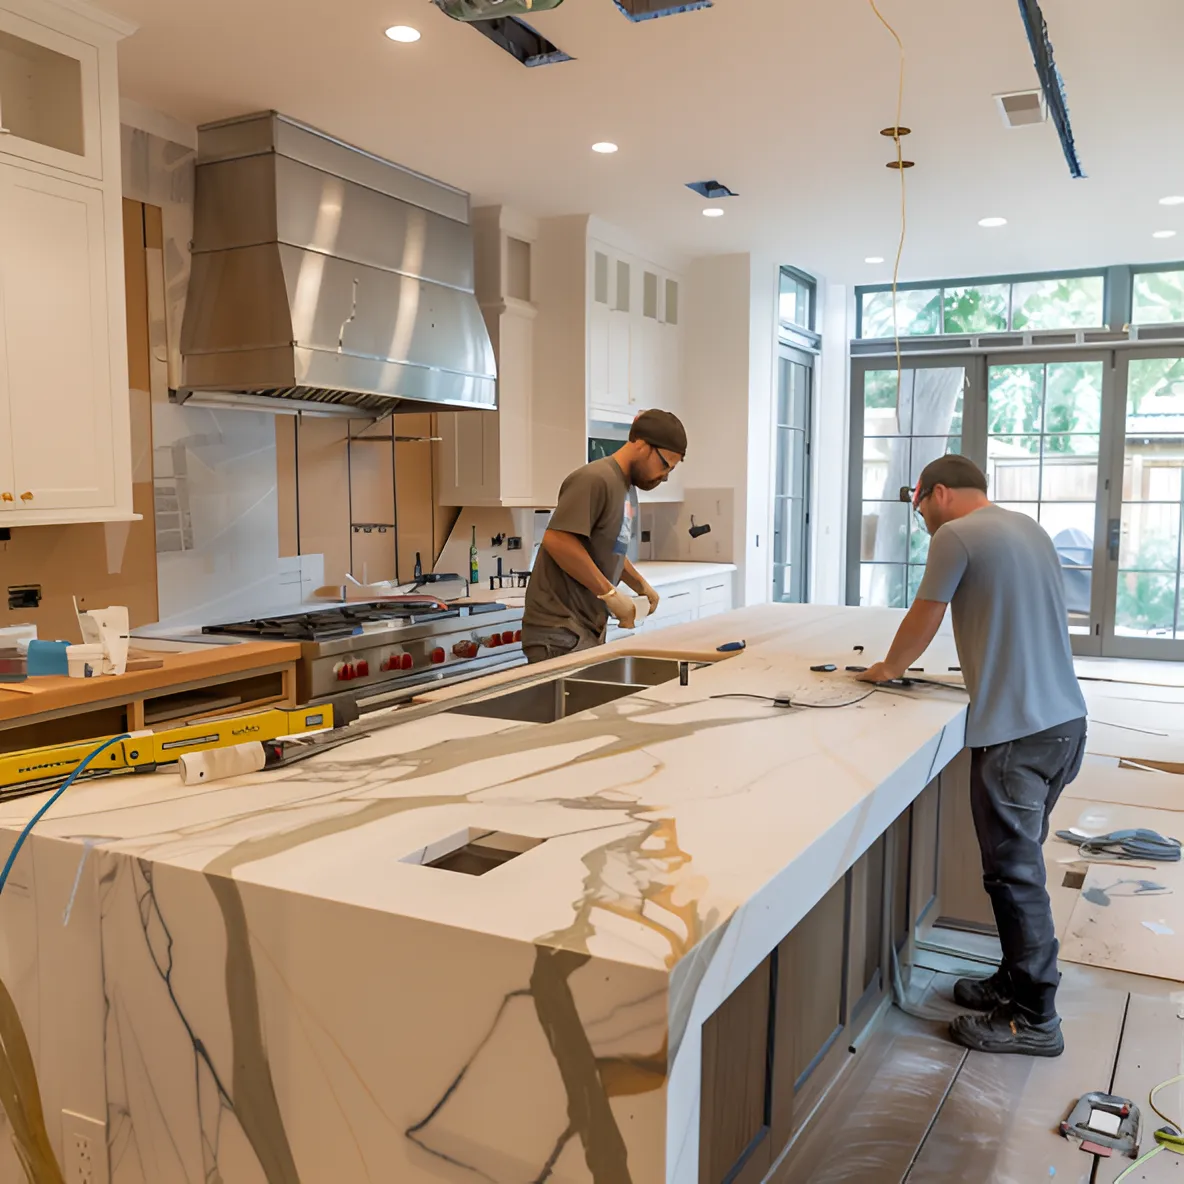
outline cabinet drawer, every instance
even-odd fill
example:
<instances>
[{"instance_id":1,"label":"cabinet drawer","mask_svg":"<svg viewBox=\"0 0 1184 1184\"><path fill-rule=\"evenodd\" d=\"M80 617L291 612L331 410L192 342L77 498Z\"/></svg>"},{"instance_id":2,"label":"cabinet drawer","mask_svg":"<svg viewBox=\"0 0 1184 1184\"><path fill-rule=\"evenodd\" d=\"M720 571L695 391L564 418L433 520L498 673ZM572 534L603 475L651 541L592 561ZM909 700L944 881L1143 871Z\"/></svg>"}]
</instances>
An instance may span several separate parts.
<instances>
[{"instance_id":1,"label":"cabinet drawer","mask_svg":"<svg viewBox=\"0 0 1184 1184\"><path fill-rule=\"evenodd\" d=\"M659 615L685 611L696 611L700 603L700 588L696 581L686 581L657 588L661 601L658 610Z\"/></svg>"},{"instance_id":2,"label":"cabinet drawer","mask_svg":"<svg viewBox=\"0 0 1184 1184\"><path fill-rule=\"evenodd\" d=\"M702 582L700 596L700 607L705 609L711 607L719 611L723 611L732 607L733 590L732 585L732 577L729 573L720 576L707 578Z\"/></svg>"}]
</instances>

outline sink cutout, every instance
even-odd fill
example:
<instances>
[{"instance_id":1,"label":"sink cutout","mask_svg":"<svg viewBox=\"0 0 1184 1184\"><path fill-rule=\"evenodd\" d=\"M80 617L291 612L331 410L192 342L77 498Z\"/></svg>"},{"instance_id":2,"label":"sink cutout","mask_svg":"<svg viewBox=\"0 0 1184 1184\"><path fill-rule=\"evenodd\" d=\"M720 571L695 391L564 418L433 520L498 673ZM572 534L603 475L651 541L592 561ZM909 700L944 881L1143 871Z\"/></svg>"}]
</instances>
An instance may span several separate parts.
<instances>
[{"instance_id":1,"label":"sink cutout","mask_svg":"<svg viewBox=\"0 0 1184 1184\"><path fill-rule=\"evenodd\" d=\"M415 852L400 861L472 876L481 876L542 844L545 840L479 828L467 828Z\"/></svg>"}]
</instances>

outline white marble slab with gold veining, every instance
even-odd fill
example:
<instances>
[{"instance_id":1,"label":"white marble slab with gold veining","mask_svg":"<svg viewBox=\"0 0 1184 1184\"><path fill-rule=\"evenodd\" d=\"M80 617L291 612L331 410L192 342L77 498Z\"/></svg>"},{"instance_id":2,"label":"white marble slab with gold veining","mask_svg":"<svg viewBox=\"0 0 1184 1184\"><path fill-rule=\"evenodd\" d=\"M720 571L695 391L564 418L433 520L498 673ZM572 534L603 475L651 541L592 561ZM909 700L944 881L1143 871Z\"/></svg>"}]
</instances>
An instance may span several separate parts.
<instances>
[{"instance_id":1,"label":"white marble slab with gold veining","mask_svg":"<svg viewBox=\"0 0 1184 1184\"><path fill-rule=\"evenodd\" d=\"M105 1121L113 1181L150 1184L203 1178L283 1184L373 1180L690 1184L697 1180L700 1025L961 748L965 695L941 688L870 694L841 667L886 648L899 612L768 605L661 632L645 648L673 653L743 636L749 649L718 665L554 724L532 726L429 709L301 764L195 790L168 773L93 781L72 789L38 825L0 902L0 973L35 1062L48 1142L60 1160L62 1109ZM415 862L451 836L489 830L544 841L482 877L464 876ZM8 849L39 798L0 806L0 852ZM924 661L934 671L957 664L945 632ZM761 700L716 696L790 694L803 707L784 712ZM813 675L808 666L830 661L840 672Z\"/></svg>"}]
</instances>

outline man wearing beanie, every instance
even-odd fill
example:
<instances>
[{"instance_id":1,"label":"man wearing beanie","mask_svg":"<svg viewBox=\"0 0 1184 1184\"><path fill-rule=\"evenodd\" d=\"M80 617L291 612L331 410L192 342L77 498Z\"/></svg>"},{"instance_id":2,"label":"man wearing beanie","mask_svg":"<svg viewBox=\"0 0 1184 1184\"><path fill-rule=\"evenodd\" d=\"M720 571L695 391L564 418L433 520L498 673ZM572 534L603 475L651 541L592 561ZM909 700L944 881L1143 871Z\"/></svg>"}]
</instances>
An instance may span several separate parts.
<instances>
[{"instance_id":1,"label":"man wearing beanie","mask_svg":"<svg viewBox=\"0 0 1184 1184\"><path fill-rule=\"evenodd\" d=\"M626 558L638 521L637 489L652 490L664 482L685 456L687 441L683 425L672 413L649 409L635 417L627 443L611 456L591 463L570 474L561 487L558 502L540 546L527 591L521 642L528 661L533 663L602 644L610 614L626 629L635 626L636 604L617 587L622 580L632 591L648 598L650 614L658 607L659 596Z\"/></svg>"},{"instance_id":2,"label":"man wearing beanie","mask_svg":"<svg viewBox=\"0 0 1184 1184\"><path fill-rule=\"evenodd\" d=\"M988 501L986 475L969 459L951 454L927 465L910 499L932 537L924 579L886 658L860 677L876 683L901 678L929 646L951 604L955 639L970 700L965 741L971 749L971 806L981 853L985 887L991 899L1003 954L1001 965L988 979L960 979L954 988L955 1001L977 1013L959 1016L950 1026L957 1043L982 1052L1059 1056L1065 1046L1056 1009L1058 945L1047 891L1042 846L1048 835L1049 817L1061 793L1079 772L1084 755L1087 709L1073 668L1061 567L1049 535L1030 517L999 508Z\"/></svg>"}]
</instances>

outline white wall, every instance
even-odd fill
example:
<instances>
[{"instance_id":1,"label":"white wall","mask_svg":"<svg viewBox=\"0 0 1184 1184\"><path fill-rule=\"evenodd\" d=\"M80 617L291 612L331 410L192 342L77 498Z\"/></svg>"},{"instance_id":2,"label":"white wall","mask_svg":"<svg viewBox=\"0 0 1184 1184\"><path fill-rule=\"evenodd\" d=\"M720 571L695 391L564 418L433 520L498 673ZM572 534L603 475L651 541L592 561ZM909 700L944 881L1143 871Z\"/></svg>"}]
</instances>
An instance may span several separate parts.
<instances>
[{"instance_id":1,"label":"white wall","mask_svg":"<svg viewBox=\"0 0 1184 1184\"><path fill-rule=\"evenodd\" d=\"M773 383L776 334L777 263L748 254L696 258L687 269L684 322L684 418L689 437L685 482L696 488L732 488L736 493L730 548L738 569L736 592L740 603L760 603L769 600L771 585L771 496Z\"/></svg>"},{"instance_id":2,"label":"white wall","mask_svg":"<svg viewBox=\"0 0 1184 1184\"><path fill-rule=\"evenodd\" d=\"M817 327L822 336L822 353L816 364L812 426L812 456L810 601L814 603L845 604L845 585L850 405L849 396L849 343L853 321L853 292L847 285L829 284L819 278Z\"/></svg>"}]
</instances>

